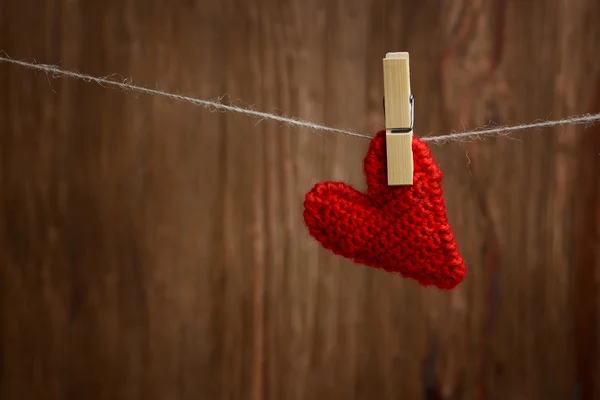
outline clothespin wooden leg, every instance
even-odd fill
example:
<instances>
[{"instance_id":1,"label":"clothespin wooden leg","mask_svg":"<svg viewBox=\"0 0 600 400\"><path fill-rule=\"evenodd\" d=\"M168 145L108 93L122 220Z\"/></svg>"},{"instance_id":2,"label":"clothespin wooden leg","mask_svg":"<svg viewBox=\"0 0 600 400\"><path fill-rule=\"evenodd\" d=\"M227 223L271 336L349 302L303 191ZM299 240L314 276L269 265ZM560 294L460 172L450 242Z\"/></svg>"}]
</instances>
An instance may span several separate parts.
<instances>
[{"instance_id":1,"label":"clothespin wooden leg","mask_svg":"<svg viewBox=\"0 0 600 400\"><path fill-rule=\"evenodd\" d=\"M384 82L384 102L386 133L387 163L388 185L392 186L407 185L413 185L413 157L412 146L414 115L414 98L411 92L410 82L409 55L406 51L398 53L387 53L383 60Z\"/></svg>"}]
</instances>

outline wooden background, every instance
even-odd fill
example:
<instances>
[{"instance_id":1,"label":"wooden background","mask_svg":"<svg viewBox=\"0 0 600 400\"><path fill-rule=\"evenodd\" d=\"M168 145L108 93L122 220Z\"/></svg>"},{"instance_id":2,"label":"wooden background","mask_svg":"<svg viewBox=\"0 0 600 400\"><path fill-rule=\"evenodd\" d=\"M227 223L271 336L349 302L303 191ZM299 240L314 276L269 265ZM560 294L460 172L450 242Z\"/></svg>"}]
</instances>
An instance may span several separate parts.
<instances>
[{"instance_id":1,"label":"wooden background","mask_svg":"<svg viewBox=\"0 0 600 400\"><path fill-rule=\"evenodd\" d=\"M107 88L0 64L0 399L370 399L600 399L599 335L600 303L600 127L569 127L523 132L510 138L432 146L445 176L447 211L470 271L467 279L456 291L442 292L356 265L327 253L308 236L301 217L303 196L316 181L336 179L364 187L361 163L368 141L286 128L273 123ZM600 111L600 4L595 0L94 0L1 0L0 5L0 48L13 58L42 62L101 76L116 73L148 87L228 101L372 134L383 126L381 59L387 51L410 51L417 135L443 134L492 123L509 124Z\"/></svg>"}]
</instances>

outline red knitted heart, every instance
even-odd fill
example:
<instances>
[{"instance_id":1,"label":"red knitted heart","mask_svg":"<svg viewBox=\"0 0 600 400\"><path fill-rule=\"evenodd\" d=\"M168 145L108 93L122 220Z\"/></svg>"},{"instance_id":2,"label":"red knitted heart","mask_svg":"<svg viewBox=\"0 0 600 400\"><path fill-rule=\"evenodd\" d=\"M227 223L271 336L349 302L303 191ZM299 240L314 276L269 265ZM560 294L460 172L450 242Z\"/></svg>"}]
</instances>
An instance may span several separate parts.
<instances>
[{"instance_id":1,"label":"red knitted heart","mask_svg":"<svg viewBox=\"0 0 600 400\"><path fill-rule=\"evenodd\" d=\"M414 177L412 186L388 186L385 141L385 131L381 131L372 140L363 166L367 182L367 194L362 193L343 183L335 182L317 183L306 196L304 204L304 219L310 233L326 249L362 264L392 272L397 272L407 278L415 279L423 286L433 285L443 289L451 289L460 283L466 274L465 262L458 251L446 214L441 185L442 174L435 162L427 145L417 138L413 138L412 144L414 157Z\"/></svg>"}]
</instances>

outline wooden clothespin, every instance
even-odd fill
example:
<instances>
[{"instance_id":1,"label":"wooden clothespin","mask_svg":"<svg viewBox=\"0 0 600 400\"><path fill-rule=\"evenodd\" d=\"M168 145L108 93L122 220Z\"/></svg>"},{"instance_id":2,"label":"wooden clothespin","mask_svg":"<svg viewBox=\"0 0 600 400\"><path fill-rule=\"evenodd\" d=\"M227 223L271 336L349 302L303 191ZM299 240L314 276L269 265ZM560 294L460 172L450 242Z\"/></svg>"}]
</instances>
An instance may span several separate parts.
<instances>
[{"instance_id":1,"label":"wooden clothespin","mask_svg":"<svg viewBox=\"0 0 600 400\"><path fill-rule=\"evenodd\" d=\"M383 60L384 82L384 104L386 136L388 186L413 185L413 158L412 145L414 118L414 98L411 92L410 82L409 55L407 52L387 53Z\"/></svg>"}]
</instances>

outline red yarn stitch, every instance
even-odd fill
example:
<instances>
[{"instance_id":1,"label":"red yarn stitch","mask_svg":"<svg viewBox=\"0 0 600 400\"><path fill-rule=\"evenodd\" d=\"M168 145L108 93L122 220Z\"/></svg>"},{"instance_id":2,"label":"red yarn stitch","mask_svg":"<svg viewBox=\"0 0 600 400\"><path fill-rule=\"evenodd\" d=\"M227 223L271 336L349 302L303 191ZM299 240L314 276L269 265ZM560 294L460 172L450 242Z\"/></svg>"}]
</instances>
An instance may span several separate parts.
<instances>
[{"instance_id":1,"label":"red yarn stitch","mask_svg":"<svg viewBox=\"0 0 600 400\"><path fill-rule=\"evenodd\" d=\"M460 283L466 274L465 263L458 251L446 214L441 185L442 174L435 162L427 145L417 138L413 138L412 144L414 157L414 177L412 186L388 186L385 141L385 131L381 131L373 138L364 161L364 171L367 182L367 194L362 193L343 183L337 182L318 183L306 195L304 206L304 219L310 233L325 248L337 254L368 266L398 273L405 277L414 279L424 286L434 285L443 289L451 289Z\"/></svg>"}]
</instances>

